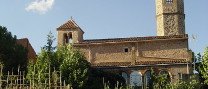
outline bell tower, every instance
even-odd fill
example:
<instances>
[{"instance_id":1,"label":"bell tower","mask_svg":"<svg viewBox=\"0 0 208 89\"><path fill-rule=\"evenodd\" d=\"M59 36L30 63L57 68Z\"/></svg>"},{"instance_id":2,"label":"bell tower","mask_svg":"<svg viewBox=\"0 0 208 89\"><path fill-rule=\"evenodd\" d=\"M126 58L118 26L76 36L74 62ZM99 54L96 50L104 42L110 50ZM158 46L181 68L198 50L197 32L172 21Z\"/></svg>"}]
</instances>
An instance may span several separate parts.
<instances>
[{"instance_id":1,"label":"bell tower","mask_svg":"<svg viewBox=\"0 0 208 89\"><path fill-rule=\"evenodd\" d=\"M157 36L166 36L177 35L181 35L185 34L185 22L184 5L184 0L156 0L156 13L157 29Z\"/></svg>"},{"instance_id":2,"label":"bell tower","mask_svg":"<svg viewBox=\"0 0 208 89\"><path fill-rule=\"evenodd\" d=\"M84 31L76 24L74 20L72 20L72 19L68 21L59 27L57 28L58 36L58 45L63 45L71 43L79 43L83 41L83 37Z\"/></svg>"}]
</instances>

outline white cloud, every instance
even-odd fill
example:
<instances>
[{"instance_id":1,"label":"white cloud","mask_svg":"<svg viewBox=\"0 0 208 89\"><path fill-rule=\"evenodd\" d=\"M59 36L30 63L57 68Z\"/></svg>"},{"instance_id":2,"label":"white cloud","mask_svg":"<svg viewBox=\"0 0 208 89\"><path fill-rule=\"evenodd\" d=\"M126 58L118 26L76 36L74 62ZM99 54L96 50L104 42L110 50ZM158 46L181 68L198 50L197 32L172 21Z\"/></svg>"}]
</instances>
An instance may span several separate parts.
<instances>
[{"instance_id":1,"label":"white cloud","mask_svg":"<svg viewBox=\"0 0 208 89\"><path fill-rule=\"evenodd\" d=\"M36 0L32 2L25 8L26 11L30 11L35 12L40 14L44 14L50 9L51 9L54 3L54 0Z\"/></svg>"}]
</instances>

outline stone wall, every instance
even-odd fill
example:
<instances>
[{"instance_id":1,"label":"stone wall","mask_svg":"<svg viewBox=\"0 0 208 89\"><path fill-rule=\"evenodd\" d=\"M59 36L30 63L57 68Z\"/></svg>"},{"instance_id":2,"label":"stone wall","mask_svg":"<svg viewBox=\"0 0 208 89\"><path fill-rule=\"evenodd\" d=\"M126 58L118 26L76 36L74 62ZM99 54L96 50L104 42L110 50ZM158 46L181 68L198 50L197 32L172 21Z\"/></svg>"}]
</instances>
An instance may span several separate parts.
<instances>
[{"instance_id":1,"label":"stone wall","mask_svg":"<svg viewBox=\"0 0 208 89\"><path fill-rule=\"evenodd\" d=\"M108 62L130 62L131 60L131 55L132 57L130 50L132 47L132 45L127 43L123 43L125 44L108 44L96 45L80 46L78 47L85 55L88 60L93 63ZM124 52L124 49L127 48L129 49L129 52Z\"/></svg>"},{"instance_id":2,"label":"stone wall","mask_svg":"<svg viewBox=\"0 0 208 89\"><path fill-rule=\"evenodd\" d=\"M82 52L83 52L88 61L92 63L92 64L103 63L114 63L119 62L121 63L126 62L130 62L136 66L141 66L134 63L136 62L138 63L144 61L153 62L162 61L179 60L186 59L184 60L191 61L192 56L189 51L188 48L188 40L186 39L181 39L179 40L170 40L150 41L141 42L121 43L110 43L96 44L80 45L74 46L78 49ZM150 68L154 68L156 69L158 73L164 70L168 72L170 76L172 82L176 82L179 78L179 74L188 74L190 73L192 69L191 65L187 63L179 64L170 63L170 65L157 65L153 66L147 64L142 67L136 67L132 69L122 69L117 69L121 72L124 72L128 74L128 77L135 70L142 74L142 76L144 76L146 71L150 70ZM125 49L128 48L129 52L125 52L124 49ZM129 79L128 82L130 81Z\"/></svg>"},{"instance_id":3,"label":"stone wall","mask_svg":"<svg viewBox=\"0 0 208 89\"><path fill-rule=\"evenodd\" d=\"M187 46L188 44L186 40L172 40L170 41L160 41L150 42L146 42L138 44L139 45L137 51L138 49L139 54L143 57L149 57L164 58L181 59L186 59L190 56L189 55L187 47L188 48Z\"/></svg>"},{"instance_id":4,"label":"stone wall","mask_svg":"<svg viewBox=\"0 0 208 89\"><path fill-rule=\"evenodd\" d=\"M72 42L75 43L82 42L83 40L83 34L79 29L79 28L75 29L63 29L58 31L58 45L63 45L64 43L64 34L69 34L71 31L72 35L72 39L73 37Z\"/></svg>"},{"instance_id":5,"label":"stone wall","mask_svg":"<svg viewBox=\"0 0 208 89\"><path fill-rule=\"evenodd\" d=\"M125 43L121 43L103 44L99 44L87 45L77 46L85 55L88 60L92 63L113 62L126 62L139 61L143 61L158 60L158 58L175 59L190 59L191 57L190 53L188 50L188 44L187 40L166 40L164 41L151 41L143 42ZM128 48L128 52L125 52L124 49L125 49Z\"/></svg>"}]
</instances>

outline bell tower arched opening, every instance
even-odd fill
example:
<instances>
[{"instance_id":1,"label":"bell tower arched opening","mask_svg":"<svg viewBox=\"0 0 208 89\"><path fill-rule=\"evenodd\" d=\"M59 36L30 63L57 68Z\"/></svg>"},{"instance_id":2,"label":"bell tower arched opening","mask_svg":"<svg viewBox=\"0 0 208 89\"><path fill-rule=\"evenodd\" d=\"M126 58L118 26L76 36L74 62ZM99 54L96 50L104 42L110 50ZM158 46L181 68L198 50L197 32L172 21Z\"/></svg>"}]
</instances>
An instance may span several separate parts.
<instances>
[{"instance_id":1,"label":"bell tower arched opening","mask_svg":"<svg viewBox=\"0 0 208 89\"><path fill-rule=\"evenodd\" d=\"M169 4L174 2L172 1L174 0L166 0L166 3L170 3Z\"/></svg>"},{"instance_id":2,"label":"bell tower arched opening","mask_svg":"<svg viewBox=\"0 0 208 89\"><path fill-rule=\"evenodd\" d=\"M69 43L72 43L73 41L73 35L71 31L70 33L69 31L68 36Z\"/></svg>"},{"instance_id":3,"label":"bell tower arched opening","mask_svg":"<svg viewBox=\"0 0 208 89\"><path fill-rule=\"evenodd\" d=\"M69 42L68 37L66 33L64 33L63 37L63 41L64 43L62 44L68 44Z\"/></svg>"}]
</instances>

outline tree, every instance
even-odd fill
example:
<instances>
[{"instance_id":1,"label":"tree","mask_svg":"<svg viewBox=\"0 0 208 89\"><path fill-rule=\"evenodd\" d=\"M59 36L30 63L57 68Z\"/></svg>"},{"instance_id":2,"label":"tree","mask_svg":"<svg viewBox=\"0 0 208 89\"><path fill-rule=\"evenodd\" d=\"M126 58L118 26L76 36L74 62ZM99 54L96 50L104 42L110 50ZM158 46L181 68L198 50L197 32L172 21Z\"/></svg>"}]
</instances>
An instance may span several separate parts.
<instances>
[{"instance_id":1,"label":"tree","mask_svg":"<svg viewBox=\"0 0 208 89\"><path fill-rule=\"evenodd\" d=\"M66 83L72 85L73 89L79 89L83 88L83 86L86 82L88 78L89 71L90 65L91 64L84 59L86 59L82 53L81 54L78 50L72 49L74 48L70 45L66 46L65 46L58 48L58 52L61 52L59 53L61 57L62 59L63 57L63 61L60 67L60 68L62 75L62 79L66 81Z\"/></svg>"},{"instance_id":2,"label":"tree","mask_svg":"<svg viewBox=\"0 0 208 89\"><path fill-rule=\"evenodd\" d=\"M204 78L204 84L208 85L208 47L207 47L204 52L204 54L202 58L202 63L200 69L201 75L202 73L202 78Z\"/></svg>"},{"instance_id":3,"label":"tree","mask_svg":"<svg viewBox=\"0 0 208 89\"><path fill-rule=\"evenodd\" d=\"M202 65L202 57L200 53L198 53L197 56L194 56L195 60L194 63L195 61L195 67L197 72L200 74L200 68Z\"/></svg>"},{"instance_id":4,"label":"tree","mask_svg":"<svg viewBox=\"0 0 208 89\"><path fill-rule=\"evenodd\" d=\"M51 82L53 79L52 76L55 75L51 72L48 71L53 71L54 68L57 71L61 71L62 80L65 80L67 84L71 84L74 89L78 89L83 87L83 86L86 82L88 78L89 69L90 65L85 59L84 55L77 50L73 49L72 46L60 46L55 52L55 47L52 46L54 39L51 32L47 36L47 45L45 45L42 49L40 54L38 54L37 60L34 64L32 63L28 66L28 70L27 79L32 81L37 87L41 87L41 84L45 82ZM50 81L46 80L49 78L51 78L52 80ZM54 80L58 80L56 79L54 79Z\"/></svg>"},{"instance_id":5,"label":"tree","mask_svg":"<svg viewBox=\"0 0 208 89\"><path fill-rule=\"evenodd\" d=\"M48 77L49 77L47 73L49 72L50 65L49 64L49 57L46 50L42 49L40 55L39 53L36 61L34 64L30 62L28 66L28 72L26 77L27 79L33 81L31 82L38 85L36 86L40 86L42 82L43 84Z\"/></svg>"},{"instance_id":6,"label":"tree","mask_svg":"<svg viewBox=\"0 0 208 89\"><path fill-rule=\"evenodd\" d=\"M3 72L6 73L8 72L6 71L14 71L12 72L17 73L18 68L23 71L26 70L27 62L28 61L27 56L27 52L26 48L25 48L21 45L19 45L15 42L17 42L17 38L10 33L12 32L8 32L6 27L4 27L0 26L0 62L4 65Z\"/></svg>"},{"instance_id":7,"label":"tree","mask_svg":"<svg viewBox=\"0 0 208 89\"><path fill-rule=\"evenodd\" d=\"M150 74L149 89L169 89L170 81L170 76L167 74L160 74L155 72L155 69L151 68L150 73Z\"/></svg>"},{"instance_id":8,"label":"tree","mask_svg":"<svg viewBox=\"0 0 208 89\"><path fill-rule=\"evenodd\" d=\"M44 49L48 52L54 52L54 51L56 47L53 47L53 43L55 39L51 31L50 31L48 35L47 36L47 45L46 45L42 48Z\"/></svg>"},{"instance_id":9,"label":"tree","mask_svg":"<svg viewBox=\"0 0 208 89\"><path fill-rule=\"evenodd\" d=\"M34 84L39 84L36 86L39 86L42 82L43 84L48 77L49 79L49 75L51 76L52 74L52 72L49 73L49 69L51 71L53 71L53 69L55 66L58 71L60 69L58 69L60 65L56 65L57 63L55 54L54 49L55 51L55 47L52 46L55 39L51 32L49 32L49 34L47 36L47 45L43 46L40 53L38 54L37 59L35 63L31 63L31 61L28 66L28 71L27 78L28 80L32 80Z\"/></svg>"},{"instance_id":10,"label":"tree","mask_svg":"<svg viewBox=\"0 0 208 89\"><path fill-rule=\"evenodd\" d=\"M46 45L41 49L44 49L46 51L49 58L48 58L51 69L52 72L54 69L58 71L60 66L61 61L57 59L57 52L53 51L57 48L53 46L53 41L54 43L55 39L51 31L50 31L48 35L47 36L47 45Z\"/></svg>"},{"instance_id":11,"label":"tree","mask_svg":"<svg viewBox=\"0 0 208 89\"><path fill-rule=\"evenodd\" d=\"M104 89L102 88L106 89L103 87L109 87L111 89L129 89L127 88L123 88L128 86L126 86L126 82L125 80L121 75L120 73L116 73L111 71L101 70L103 69L90 68L90 72L87 83L85 87L85 89Z\"/></svg>"}]
</instances>

